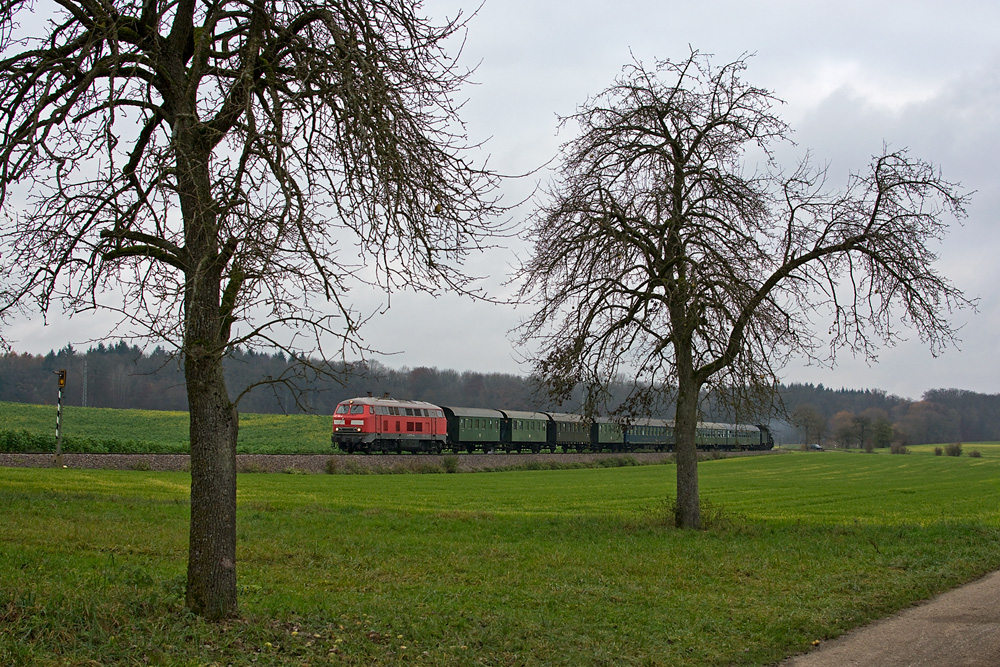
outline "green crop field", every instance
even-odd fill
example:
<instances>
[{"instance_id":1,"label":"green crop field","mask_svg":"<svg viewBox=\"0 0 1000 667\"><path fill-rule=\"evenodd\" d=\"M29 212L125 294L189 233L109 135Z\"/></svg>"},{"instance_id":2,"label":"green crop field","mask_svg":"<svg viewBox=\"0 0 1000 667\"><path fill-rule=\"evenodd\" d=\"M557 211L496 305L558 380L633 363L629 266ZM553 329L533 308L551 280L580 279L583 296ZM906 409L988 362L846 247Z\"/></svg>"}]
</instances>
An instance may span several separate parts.
<instances>
[{"instance_id":1,"label":"green crop field","mask_svg":"<svg viewBox=\"0 0 1000 667\"><path fill-rule=\"evenodd\" d=\"M978 442L976 443L961 443L961 456L980 456L984 458L989 458L1000 459L1000 443L992 442ZM947 444L929 445L916 445L908 448L912 453L925 454L933 454L936 449L944 450L952 442Z\"/></svg>"},{"instance_id":2,"label":"green crop field","mask_svg":"<svg viewBox=\"0 0 1000 667\"><path fill-rule=\"evenodd\" d=\"M184 412L90 408L65 406L63 410L63 451L87 453L185 453L189 451L188 430L188 414ZM329 415L307 415L241 414L238 453L247 454L326 453L331 451L330 435L331 419ZM29 452L54 452L56 407L0 402L0 451Z\"/></svg>"},{"instance_id":3,"label":"green crop field","mask_svg":"<svg viewBox=\"0 0 1000 667\"><path fill-rule=\"evenodd\" d=\"M239 477L238 547L241 618L207 625L183 610L189 476L180 473L0 468L0 497L5 515L0 544L0 665L766 665L861 624L1000 567L1000 461L994 458L868 455L827 452L707 461L700 465L707 531L677 531L668 521L674 466L467 474L371 476L244 474Z\"/></svg>"}]
</instances>

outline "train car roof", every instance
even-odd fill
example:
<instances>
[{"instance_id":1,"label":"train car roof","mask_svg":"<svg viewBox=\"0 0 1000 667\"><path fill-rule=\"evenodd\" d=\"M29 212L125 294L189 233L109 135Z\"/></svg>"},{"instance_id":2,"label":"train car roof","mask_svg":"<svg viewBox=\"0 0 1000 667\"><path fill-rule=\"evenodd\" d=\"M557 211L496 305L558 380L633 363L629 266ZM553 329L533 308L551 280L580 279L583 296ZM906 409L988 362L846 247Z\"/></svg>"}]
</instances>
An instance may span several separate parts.
<instances>
[{"instance_id":1,"label":"train car roof","mask_svg":"<svg viewBox=\"0 0 1000 667\"><path fill-rule=\"evenodd\" d=\"M614 418L603 416L597 416L592 419L592 423L602 424L606 424L611 423L616 424L620 424L620 420L618 418Z\"/></svg>"},{"instance_id":2,"label":"train car roof","mask_svg":"<svg viewBox=\"0 0 1000 667\"><path fill-rule=\"evenodd\" d=\"M584 418L580 415L571 413L564 413L549 412L545 413L554 421L561 422L567 422L580 423L584 422Z\"/></svg>"},{"instance_id":3,"label":"train car roof","mask_svg":"<svg viewBox=\"0 0 1000 667\"><path fill-rule=\"evenodd\" d=\"M338 404L347 404L370 405L386 406L409 407L440 409L438 405L423 401L397 399L384 396L380 397L366 396L368 397L359 397L341 400Z\"/></svg>"},{"instance_id":4,"label":"train car roof","mask_svg":"<svg viewBox=\"0 0 1000 667\"><path fill-rule=\"evenodd\" d=\"M503 413L497 410L490 409L444 406L440 406L446 413L449 412L456 416L465 417L479 417L503 419Z\"/></svg>"},{"instance_id":5,"label":"train car roof","mask_svg":"<svg viewBox=\"0 0 1000 667\"><path fill-rule=\"evenodd\" d=\"M500 410L507 418L514 419L531 419L545 421L549 421L549 416L545 413L529 411L505 410Z\"/></svg>"},{"instance_id":6,"label":"train car roof","mask_svg":"<svg viewBox=\"0 0 1000 667\"><path fill-rule=\"evenodd\" d=\"M717 423L709 422L698 422L698 428L708 428L721 430L725 429L730 430L750 430L755 431L759 430L756 426L745 424Z\"/></svg>"},{"instance_id":7,"label":"train car roof","mask_svg":"<svg viewBox=\"0 0 1000 667\"><path fill-rule=\"evenodd\" d=\"M673 426L673 420L668 420L657 418L650 418L637 418L631 421L628 425L631 426L657 426L661 427L666 426Z\"/></svg>"}]
</instances>

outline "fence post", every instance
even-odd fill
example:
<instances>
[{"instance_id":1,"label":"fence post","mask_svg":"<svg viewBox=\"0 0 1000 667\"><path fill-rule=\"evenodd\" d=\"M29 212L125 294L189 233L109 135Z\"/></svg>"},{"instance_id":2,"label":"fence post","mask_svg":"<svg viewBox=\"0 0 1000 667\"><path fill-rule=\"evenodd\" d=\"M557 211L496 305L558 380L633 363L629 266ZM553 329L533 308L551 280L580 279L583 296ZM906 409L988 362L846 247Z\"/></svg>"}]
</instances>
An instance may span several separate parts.
<instances>
[{"instance_id":1,"label":"fence post","mask_svg":"<svg viewBox=\"0 0 1000 667\"><path fill-rule=\"evenodd\" d=\"M58 375L58 396L57 407L56 430L56 451L54 465L57 467L62 467L62 453L61 449L62 441L62 404L63 390L65 386L67 373L65 369L61 369L55 373Z\"/></svg>"}]
</instances>

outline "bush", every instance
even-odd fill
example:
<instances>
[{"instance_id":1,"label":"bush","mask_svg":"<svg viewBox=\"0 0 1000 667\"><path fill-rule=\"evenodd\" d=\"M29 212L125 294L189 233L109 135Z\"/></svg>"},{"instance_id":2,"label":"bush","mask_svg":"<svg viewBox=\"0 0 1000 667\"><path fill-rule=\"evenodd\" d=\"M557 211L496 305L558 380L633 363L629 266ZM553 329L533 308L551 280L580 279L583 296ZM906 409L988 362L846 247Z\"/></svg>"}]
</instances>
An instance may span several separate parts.
<instances>
[{"instance_id":1,"label":"bush","mask_svg":"<svg viewBox=\"0 0 1000 667\"><path fill-rule=\"evenodd\" d=\"M455 473L459 472L459 458L456 456L445 456L442 460L442 464L443 468L446 473Z\"/></svg>"},{"instance_id":2,"label":"bush","mask_svg":"<svg viewBox=\"0 0 1000 667\"><path fill-rule=\"evenodd\" d=\"M934 455L937 456L942 456L943 454L943 449L940 447L935 447L934 450Z\"/></svg>"},{"instance_id":3,"label":"bush","mask_svg":"<svg viewBox=\"0 0 1000 667\"><path fill-rule=\"evenodd\" d=\"M978 450L973 450L969 451L968 456L974 458L981 458L981 452Z\"/></svg>"},{"instance_id":4,"label":"bush","mask_svg":"<svg viewBox=\"0 0 1000 667\"><path fill-rule=\"evenodd\" d=\"M26 430L5 429L0 431L0 451L15 453L46 453L55 451L55 434L34 434Z\"/></svg>"},{"instance_id":5,"label":"bush","mask_svg":"<svg viewBox=\"0 0 1000 667\"><path fill-rule=\"evenodd\" d=\"M628 455L624 456L617 456L598 459L594 462L597 467L605 468L626 467L639 466L639 461L633 456Z\"/></svg>"},{"instance_id":6,"label":"bush","mask_svg":"<svg viewBox=\"0 0 1000 667\"><path fill-rule=\"evenodd\" d=\"M962 443L952 443L945 446L945 455L957 457L962 455Z\"/></svg>"},{"instance_id":7,"label":"bush","mask_svg":"<svg viewBox=\"0 0 1000 667\"><path fill-rule=\"evenodd\" d=\"M62 451L66 453L103 454L189 453L188 443L169 445L141 440L110 438L97 438L89 436L64 436L62 442ZM0 451L14 453L47 453L55 451L56 437L54 433L33 433L23 429L0 429Z\"/></svg>"},{"instance_id":8,"label":"bush","mask_svg":"<svg viewBox=\"0 0 1000 667\"><path fill-rule=\"evenodd\" d=\"M890 454L899 454L901 455L910 453L907 446L899 442L895 442L890 445Z\"/></svg>"}]
</instances>

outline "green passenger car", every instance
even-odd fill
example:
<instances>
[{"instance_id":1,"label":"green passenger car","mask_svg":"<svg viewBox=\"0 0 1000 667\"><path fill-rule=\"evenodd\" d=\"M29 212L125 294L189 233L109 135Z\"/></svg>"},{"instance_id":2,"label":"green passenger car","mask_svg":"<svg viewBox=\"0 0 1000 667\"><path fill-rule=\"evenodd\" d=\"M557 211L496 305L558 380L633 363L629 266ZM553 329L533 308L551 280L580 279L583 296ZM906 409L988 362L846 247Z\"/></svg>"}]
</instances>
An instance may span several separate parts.
<instances>
[{"instance_id":1,"label":"green passenger car","mask_svg":"<svg viewBox=\"0 0 1000 667\"><path fill-rule=\"evenodd\" d=\"M657 451L672 450L674 442L673 437L673 422L661 419L649 418L642 418L632 421L628 426L625 433L625 451L632 451L640 449L653 449Z\"/></svg>"},{"instance_id":2,"label":"green passenger car","mask_svg":"<svg viewBox=\"0 0 1000 667\"><path fill-rule=\"evenodd\" d=\"M623 451L624 445L624 439L622 427L617 423L605 418L597 418L591 425L591 435L592 447L594 451L600 451L609 450L613 452Z\"/></svg>"},{"instance_id":3,"label":"green passenger car","mask_svg":"<svg viewBox=\"0 0 1000 667\"><path fill-rule=\"evenodd\" d=\"M456 453L463 450L469 453L479 450L486 452L494 451L500 446L501 438L501 427L504 416L500 411L488 409L440 406L444 411L447 420L448 446Z\"/></svg>"},{"instance_id":4,"label":"green passenger car","mask_svg":"<svg viewBox=\"0 0 1000 667\"><path fill-rule=\"evenodd\" d=\"M568 413L546 413L550 418L548 440L565 451L571 450L582 451L590 448L590 430L589 426L582 416Z\"/></svg>"},{"instance_id":5,"label":"green passenger car","mask_svg":"<svg viewBox=\"0 0 1000 667\"><path fill-rule=\"evenodd\" d=\"M544 446L552 452L555 452L555 444L548 442L547 434L549 419L547 414L536 412L501 410L504 416L501 426L501 442L506 452L528 450L534 453L539 453Z\"/></svg>"},{"instance_id":6,"label":"green passenger car","mask_svg":"<svg viewBox=\"0 0 1000 667\"><path fill-rule=\"evenodd\" d=\"M698 424L696 439L697 446L701 449L731 451L736 450L759 449L764 448L764 442L759 427L744 425L720 423L703 422Z\"/></svg>"}]
</instances>

